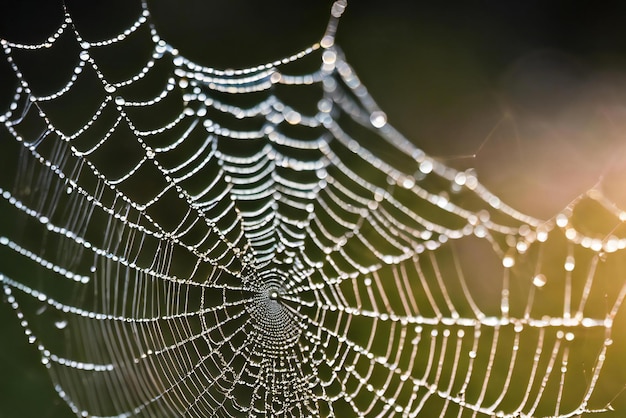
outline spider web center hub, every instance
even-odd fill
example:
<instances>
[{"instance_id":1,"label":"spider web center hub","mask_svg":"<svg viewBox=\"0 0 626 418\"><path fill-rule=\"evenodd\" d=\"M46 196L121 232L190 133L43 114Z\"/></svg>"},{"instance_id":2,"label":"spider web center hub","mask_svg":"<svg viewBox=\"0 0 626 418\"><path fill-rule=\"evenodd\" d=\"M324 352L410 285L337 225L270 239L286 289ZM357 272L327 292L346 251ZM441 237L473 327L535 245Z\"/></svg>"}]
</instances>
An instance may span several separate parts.
<instances>
[{"instance_id":1,"label":"spider web center hub","mask_svg":"<svg viewBox=\"0 0 626 418\"><path fill-rule=\"evenodd\" d=\"M258 342L266 352L283 352L293 346L298 340L302 331L298 317L284 302L283 298L286 293L283 283L287 279L277 272L267 274L259 273L256 289L253 289L253 295L246 308L253 320L252 322L258 334Z\"/></svg>"}]
</instances>

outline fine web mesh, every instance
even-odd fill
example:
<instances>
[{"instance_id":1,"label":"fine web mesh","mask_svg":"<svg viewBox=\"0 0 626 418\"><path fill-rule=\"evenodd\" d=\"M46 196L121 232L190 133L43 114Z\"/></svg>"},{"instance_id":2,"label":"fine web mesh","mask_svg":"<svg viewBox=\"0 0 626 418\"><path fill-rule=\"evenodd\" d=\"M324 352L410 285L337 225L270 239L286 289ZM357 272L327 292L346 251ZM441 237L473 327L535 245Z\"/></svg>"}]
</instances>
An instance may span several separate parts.
<instances>
[{"instance_id":1,"label":"fine web mesh","mask_svg":"<svg viewBox=\"0 0 626 418\"><path fill-rule=\"evenodd\" d=\"M427 155L392 128L333 40L345 2L338 0L332 7L330 25L320 42L290 57L251 68L221 71L189 61L157 34L145 3L134 22L118 35L105 40L85 38L69 10L57 30L43 43L26 44L0 40L12 78L1 82L13 88L8 106L0 116L0 148L13 174L0 182L0 250L3 256L0 279L5 298L52 379L55 390L77 416L221 416L454 416L570 416L611 410L610 401L618 391L599 390L606 363L624 354L615 350L613 324L625 296L626 215L594 187L549 220L540 220L509 207L480 183L473 170L456 171ZM63 53L65 73L45 82L31 74L56 58ZM133 76L122 76L112 61L132 56Z\"/></svg>"}]
</instances>

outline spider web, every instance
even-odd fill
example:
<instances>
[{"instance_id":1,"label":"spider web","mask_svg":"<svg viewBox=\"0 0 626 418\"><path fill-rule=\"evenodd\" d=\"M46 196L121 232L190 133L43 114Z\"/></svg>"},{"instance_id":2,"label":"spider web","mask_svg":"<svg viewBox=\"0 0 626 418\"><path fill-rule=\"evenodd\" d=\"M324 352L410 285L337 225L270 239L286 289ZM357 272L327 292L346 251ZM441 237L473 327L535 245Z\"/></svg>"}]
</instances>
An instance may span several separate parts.
<instances>
[{"instance_id":1,"label":"spider web","mask_svg":"<svg viewBox=\"0 0 626 418\"><path fill-rule=\"evenodd\" d=\"M347 2L335 1L329 26L321 41L292 56L248 69L218 70L189 61L158 35L144 2L132 24L111 39L88 39L68 9L59 28L42 43L26 44L0 40L11 77L12 98L0 117L3 155L14 174L0 180L0 249L3 253L0 281L7 302L50 375L57 393L77 416L563 416L607 411L615 394L599 391L606 363L621 354L614 351L614 323L626 293L623 277L626 215L595 187L548 220L535 219L508 206L479 182L473 170L456 171L427 155L392 128L334 41L336 28ZM32 74L62 57L68 69L45 80ZM134 75L123 77L112 63L133 56ZM475 275L475 263L489 266L489 276Z\"/></svg>"}]
</instances>

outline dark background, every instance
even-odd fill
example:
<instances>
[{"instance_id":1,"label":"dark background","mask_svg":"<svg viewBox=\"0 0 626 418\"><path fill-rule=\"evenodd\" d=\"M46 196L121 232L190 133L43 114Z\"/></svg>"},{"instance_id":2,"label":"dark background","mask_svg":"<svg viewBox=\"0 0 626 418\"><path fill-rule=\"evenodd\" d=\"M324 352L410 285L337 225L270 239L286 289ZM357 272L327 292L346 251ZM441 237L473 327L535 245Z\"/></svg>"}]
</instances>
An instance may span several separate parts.
<instances>
[{"instance_id":1,"label":"dark background","mask_svg":"<svg viewBox=\"0 0 626 418\"><path fill-rule=\"evenodd\" d=\"M360 1L352 1L340 23L337 40L353 67L394 126L425 151L458 168L476 167L481 181L510 204L533 215L548 218L599 180L612 198L626 208L624 141L626 120L626 6L616 2L572 1L386 1ZM150 0L149 4L159 34L193 61L216 68L245 67L277 59L303 49L320 38L327 22L330 1L187 0L183 1ZM70 415L66 406L55 394L34 347L30 346L8 304L0 303L0 417L60 417ZM63 12L60 1L6 1L0 8L0 37L18 41L41 42L58 26ZM91 19L94 34L123 28L136 17L137 6L133 1L112 1L66 2L75 18ZM626 398L622 393L614 403L619 413L601 416L625 416ZM0 69L0 107L5 105L7 86L2 83L6 70Z\"/></svg>"},{"instance_id":2,"label":"dark background","mask_svg":"<svg viewBox=\"0 0 626 418\"><path fill-rule=\"evenodd\" d=\"M476 167L483 182L512 205L539 217L549 217L604 176L604 186L613 199L626 206L626 196L618 178L624 179L624 142L621 137L624 126L626 39L623 21L626 9L617 2L569 1L490 1L440 2L394 1L387 2L361 1L350 3L338 30L338 43L344 50L348 59L389 118L392 124L427 152L457 167ZM192 59L221 68L249 66L293 53L319 39L325 27L329 1L306 5L285 1L260 2L195 0L175 5L169 2L150 1L161 35ZM538 194L548 198L535 199Z\"/></svg>"}]
</instances>

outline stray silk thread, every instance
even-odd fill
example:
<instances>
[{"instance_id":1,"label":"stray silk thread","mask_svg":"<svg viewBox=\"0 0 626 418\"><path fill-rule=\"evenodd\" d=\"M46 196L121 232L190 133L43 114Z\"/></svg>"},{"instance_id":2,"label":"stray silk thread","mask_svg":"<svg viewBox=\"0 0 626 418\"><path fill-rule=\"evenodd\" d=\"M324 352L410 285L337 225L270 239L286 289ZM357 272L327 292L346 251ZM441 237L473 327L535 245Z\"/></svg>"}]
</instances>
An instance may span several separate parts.
<instances>
[{"instance_id":1,"label":"stray silk thread","mask_svg":"<svg viewBox=\"0 0 626 418\"><path fill-rule=\"evenodd\" d=\"M570 416L612 409L610 405L591 406L612 343L613 323L626 294L624 280L601 266L623 259L626 239L613 230L601 239L577 229L576 210L582 202L594 201L617 226L626 220L626 214L595 189L579 197L555 217L544 222L509 207L480 183L472 170L457 171L426 155L391 126L334 41L338 22L348 3L336 0L322 41L287 58L251 68L220 70L195 64L158 36L145 3L137 20L124 32L105 40L90 41L81 36L69 11L56 32L40 45L0 42L17 81L13 101L0 120L5 130L0 147L20 154L15 177L1 179L0 210L25 225L22 233L0 226L0 250L38 274L27 276L0 264L0 284L30 343L36 347L59 395L77 416L475 416ZM39 95L21 66L19 55L54 49L64 36L73 37L80 50L68 82L52 94ZM486 254L501 261L486 285L500 288L494 310L466 276L457 246L474 238L488 243ZM97 50L114 51L129 38L151 45L152 55L130 77L114 80ZM64 129L59 110L69 102L94 111L72 130ZM282 99L280 89L308 89L301 102ZM309 72L294 69L292 64L311 60Z\"/></svg>"}]
</instances>

